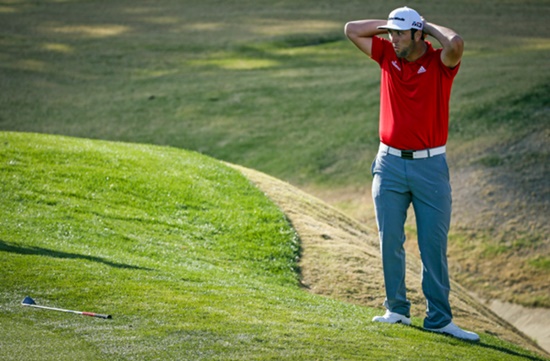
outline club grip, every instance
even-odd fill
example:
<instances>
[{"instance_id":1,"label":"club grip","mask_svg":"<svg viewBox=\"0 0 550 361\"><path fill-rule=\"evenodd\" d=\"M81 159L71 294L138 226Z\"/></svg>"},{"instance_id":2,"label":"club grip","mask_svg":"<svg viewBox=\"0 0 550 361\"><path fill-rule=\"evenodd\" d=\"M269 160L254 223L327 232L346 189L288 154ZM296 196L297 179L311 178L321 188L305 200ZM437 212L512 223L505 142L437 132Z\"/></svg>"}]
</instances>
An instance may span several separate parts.
<instances>
[{"instance_id":1,"label":"club grip","mask_svg":"<svg viewBox=\"0 0 550 361\"><path fill-rule=\"evenodd\" d=\"M88 312L82 312L82 315L93 317L96 317L106 319L110 319L113 317L110 315L99 314Z\"/></svg>"}]
</instances>

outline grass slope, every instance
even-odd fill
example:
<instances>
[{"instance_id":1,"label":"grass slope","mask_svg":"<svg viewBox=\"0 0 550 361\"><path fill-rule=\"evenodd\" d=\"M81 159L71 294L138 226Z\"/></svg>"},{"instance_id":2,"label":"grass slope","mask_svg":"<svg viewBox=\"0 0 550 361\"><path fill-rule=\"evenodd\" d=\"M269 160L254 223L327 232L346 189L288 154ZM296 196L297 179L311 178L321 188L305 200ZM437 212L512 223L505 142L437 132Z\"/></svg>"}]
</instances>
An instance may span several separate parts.
<instances>
[{"instance_id":1,"label":"grass slope","mask_svg":"<svg viewBox=\"0 0 550 361\"><path fill-rule=\"evenodd\" d=\"M198 154L170 148L21 133L1 132L0 137L1 217L0 238L1 282L0 357L4 360L133 360L228 360L312 360L417 359L540 360L533 354L483 333L481 344L474 345L409 327L388 327L367 322L377 311L306 293L299 286L297 270L298 240L284 215L240 173L214 160ZM28 294L42 305L113 314L112 321L22 307L18 304Z\"/></svg>"}]
</instances>

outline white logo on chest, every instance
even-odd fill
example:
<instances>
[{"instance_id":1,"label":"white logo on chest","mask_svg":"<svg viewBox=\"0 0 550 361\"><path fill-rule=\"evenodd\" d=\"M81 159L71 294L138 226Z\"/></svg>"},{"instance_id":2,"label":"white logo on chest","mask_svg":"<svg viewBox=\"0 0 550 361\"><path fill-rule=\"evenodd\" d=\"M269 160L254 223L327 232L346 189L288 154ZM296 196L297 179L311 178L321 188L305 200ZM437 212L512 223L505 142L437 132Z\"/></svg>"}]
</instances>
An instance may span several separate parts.
<instances>
[{"instance_id":1,"label":"white logo on chest","mask_svg":"<svg viewBox=\"0 0 550 361\"><path fill-rule=\"evenodd\" d=\"M397 61L393 60L395 61L392 61L392 65L397 69L400 71L401 71L401 70L400 66L399 66Z\"/></svg>"},{"instance_id":2,"label":"white logo on chest","mask_svg":"<svg viewBox=\"0 0 550 361\"><path fill-rule=\"evenodd\" d=\"M418 71L417 74L421 74L426 72L427 70L422 66L421 66Z\"/></svg>"}]
</instances>

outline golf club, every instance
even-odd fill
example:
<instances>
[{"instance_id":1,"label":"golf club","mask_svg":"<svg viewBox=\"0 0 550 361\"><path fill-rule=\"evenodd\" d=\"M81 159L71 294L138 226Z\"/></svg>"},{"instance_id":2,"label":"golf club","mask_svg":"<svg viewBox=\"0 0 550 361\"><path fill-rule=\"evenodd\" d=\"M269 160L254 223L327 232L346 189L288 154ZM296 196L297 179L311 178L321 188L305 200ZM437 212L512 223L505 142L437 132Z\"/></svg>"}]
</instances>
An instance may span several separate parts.
<instances>
[{"instance_id":1,"label":"golf club","mask_svg":"<svg viewBox=\"0 0 550 361\"><path fill-rule=\"evenodd\" d=\"M95 314L97 313L88 312L84 312L64 309L49 307L37 305L35 302L31 297L27 296L21 303L24 307L25 306L44 309L49 310L64 312L78 314L86 316L95 317L106 319L111 319L112 317L111 315Z\"/></svg>"}]
</instances>

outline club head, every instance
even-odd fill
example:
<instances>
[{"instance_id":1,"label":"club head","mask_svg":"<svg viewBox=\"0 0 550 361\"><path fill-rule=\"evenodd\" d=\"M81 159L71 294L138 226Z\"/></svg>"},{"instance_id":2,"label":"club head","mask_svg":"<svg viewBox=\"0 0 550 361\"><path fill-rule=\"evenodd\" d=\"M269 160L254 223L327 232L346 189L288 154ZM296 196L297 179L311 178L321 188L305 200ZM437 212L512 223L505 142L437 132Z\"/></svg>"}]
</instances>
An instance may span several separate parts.
<instances>
[{"instance_id":1,"label":"club head","mask_svg":"<svg viewBox=\"0 0 550 361\"><path fill-rule=\"evenodd\" d=\"M27 296L21 303L24 305L32 305L36 304L34 300L31 297Z\"/></svg>"}]
</instances>

